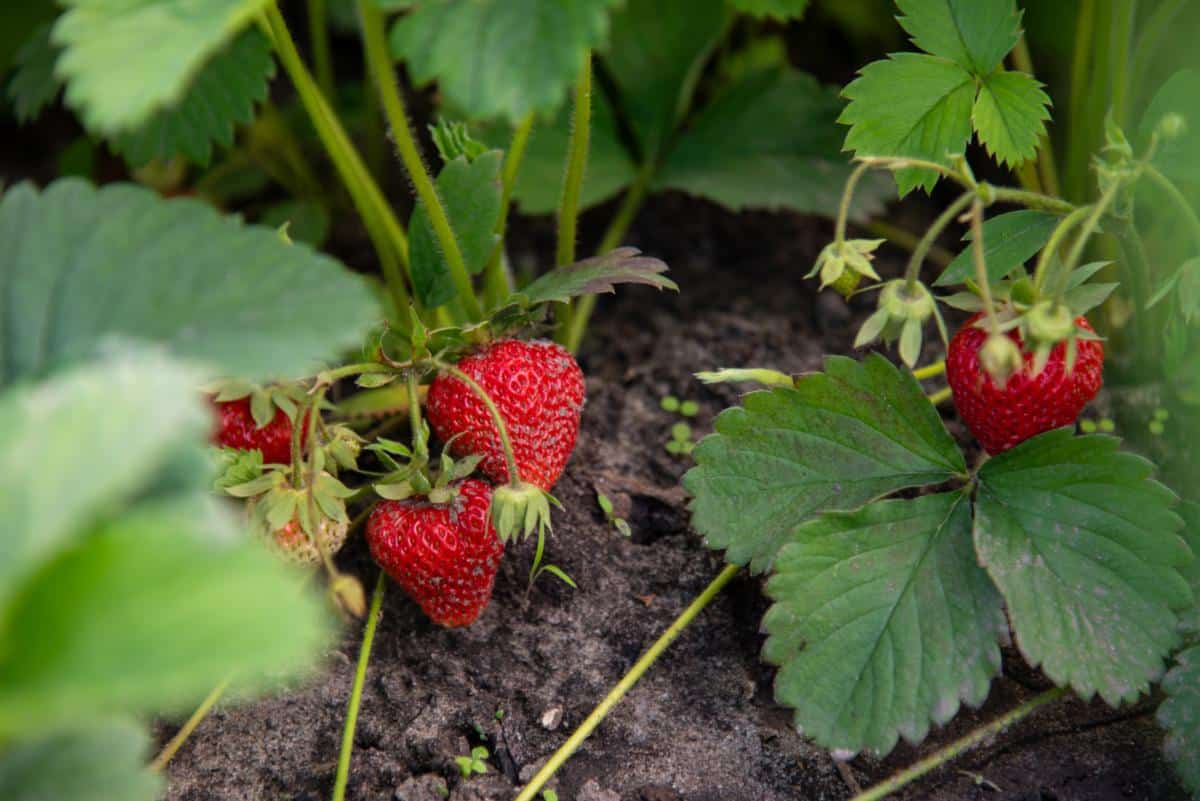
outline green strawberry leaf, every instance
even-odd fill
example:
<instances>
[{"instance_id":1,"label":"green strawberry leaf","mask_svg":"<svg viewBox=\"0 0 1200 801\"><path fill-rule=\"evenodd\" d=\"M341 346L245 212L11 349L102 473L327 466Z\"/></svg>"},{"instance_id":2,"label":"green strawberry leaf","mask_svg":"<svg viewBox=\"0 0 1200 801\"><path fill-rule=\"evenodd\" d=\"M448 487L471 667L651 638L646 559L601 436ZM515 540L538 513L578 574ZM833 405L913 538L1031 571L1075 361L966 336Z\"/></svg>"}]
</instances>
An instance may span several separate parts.
<instances>
[{"instance_id":1,"label":"green strawberry leaf","mask_svg":"<svg viewBox=\"0 0 1200 801\"><path fill-rule=\"evenodd\" d=\"M999 595L977 562L971 540L970 501L962 491L923 496L914 500L880 500L854 512L830 512L800 525L780 552L766 590L774 602L763 621L769 636L762 652L765 660L779 666L775 698L794 709L797 729L828 748L887 754L901 735L914 744L926 737L931 721L943 725L955 715L962 701L977 707L987 696L990 680L1000 670L999 636L1006 625Z\"/></svg>"},{"instance_id":2,"label":"green strawberry leaf","mask_svg":"<svg viewBox=\"0 0 1200 801\"><path fill-rule=\"evenodd\" d=\"M1111 705L1134 699L1162 675L1163 660L1178 640L1176 611L1191 604L1191 593L1179 570L1192 556L1177 532L1182 521L1171 509L1176 499L1170 491L1150 478L1152 465L1140 457L1118 451L1118 440L1100 435L1075 437L1068 427L1037 436L988 461L980 471L975 524L976 547L980 560L1004 596L1017 644L1026 659L1060 685L1068 685L1085 698L1097 693Z\"/></svg>"},{"instance_id":3,"label":"green strawberry leaf","mask_svg":"<svg viewBox=\"0 0 1200 801\"><path fill-rule=\"evenodd\" d=\"M104 718L119 712L184 712L223 678L235 674L239 691L258 688L301 673L328 642L329 624L320 596L300 592L301 575L248 537L230 512L203 491L147 502L86 532L75 547L63 551L28 580L3 611L6 624L0 635L0 735L31 734Z\"/></svg>"},{"instance_id":4,"label":"green strawberry leaf","mask_svg":"<svg viewBox=\"0 0 1200 801\"><path fill-rule=\"evenodd\" d=\"M1180 571L1192 589L1193 602L1190 608L1183 613L1182 622L1184 630L1192 634L1200 634L1200 505L1193 501L1183 501L1177 510L1184 522L1181 534L1196 558L1183 567Z\"/></svg>"},{"instance_id":5,"label":"green strawberry leaf","mask_svg":"<svg viewBox=\"0 0 1200 801\"><path fill-rule=\"evenodd\" d=\"M992 157L1002 164L1013 167L1036 157L1038 143L1046 132L1045 123L1050 117L1049 109L1050 99L1042 89L1042 85L1025 72L999 70L982 79L972 114L972 122L980 141Z\"/></svg>"},{"instance_id":6,"label":"green strawberry leaf","mask_svg":"<svg viewBox=\"0 0 1200 801\"><path fill-rule=\"evenodd\" d=\"M264 35L256 29L248 29L226 45L206 64L189 84L185 95L168 107L161 109L135 130L117 135L112 141L114 149L133 166L140 167L156 159L165 161L180 155L201 166L209 166L214 143L227 148L233 145L235 126L253 121L255 105L266 99L270 79L274 76L275 66L269 43Z\"/></svg>"},{"instance_id":7,"label":"green strawberry leaf","mask_svg":"<svg viewBox=\"0 0 1200 801\"><path fill-rule=\"evenodd\" d=\"M131 339L160 344L179 355L212 364L222 373L260 379L308 374L321 362L360 342L361 335L381 314L365 283L333 260L298 244L289 246L272 230L248 226L195 199L164 200L145 188L116 184L96 189L76 179L64 179L40 191L24 183L5 192L0 203L0 328L6 333L0 351L0 387L27 376L42 374L62 364L89 358L112 339Z\"/></svg>"},{"instance_id":8,"label":"green strawberry leaf","mask_svg":"<svg viewBox=\"0 0 1200 801\"><path fill-rule=\"evenodd\" d=\"M1017 210L992 217L984 222L984 253L989 279L993 283L999 281L1040 251L1047 242L1058 221L1058 217L1034 210ZM965 283L969 279L974 280L974 244L961 251L934 282L934 286L951 286ZM969 231L963 237L964 241L972 241L972 235Z\"/></svg>"},{"instance_id":9,"label":"green strawberry leaf","mask_svg":"<svg viewBox=\"0 0 1200 801\"><path fill-rule=\"evenodd\" d=\"M844 357L827 357L824 372L803 376L794 388L783 387L746 394L742 406L728 409L716 419L716 433L703 439L693 453L697 465L684 476L684 485L692 495L693 524L712 548L726 549L726 559L735 564L748 564L755 573L768 569L780 548L789 541L796 526L823 510L850 510L902 488L939 483L966 474L962 455L914 378L877 354L860 362Z\"/></svg>"},{"instance_id":10,"label":"green strawberry leaf","mask_svg":"<svg viewBox=\"0 0 1200 801\"><path fill-rule=\"evenodd\" d=\"M180 102L203 65L268 5L266 0L62 0L66 9L53 28L52 41L63 49L55 71L67 83L66 104L79 110L87 128L106 136L133 130L146 123L155 112Z\"/></svg>"},{"instance_id":11,"label":"green strawberry leaf","mask_svg":"<svg viewBox=\"0 0 1200 801\"><path fill-rule=\"evenodd\" d=\"M321 205L311 200L288 200L267 208L259 220L259 224L278 230L283 229L291 240L301 242L316 248L324 244L329 235L331 223L328 211Z\"/></svg>"},{"instance_id":12,"label":"green strawberry leaf","mask_svg":"<svg viewBox=\"0 0 1200 801\"><path fill-rule=\"evenodd\" d=\"M1168 731L1164 743L1164 752L1174 764L1179 776L1196 797L1200 792L1200 646L1195 646L1180 653L1176 658L1176 665L1167 675L1162 685L1167 698L1158 709L1157 720Z\"/></svg>"},{"instance_id":13,"label":"green strawberry leaf","mask_svg":"<svg viewBox=\"0 0 1200 801\"><path fill-rule=\"evenodd\" d=\"M834 91L820 85L812 76L788 68L752 73L725 90L699 114L667 156L655 188L676 189L709 198L733 210L748 208L784 209L834 215L852 167L840 150L840 138L834 123L843 105ZM855 219L864 219L881 210L884 200L892 194L889 179L877 174L860 183L852 213Z\"/></svg>"},{"instance_id":14,"label":"green strawberry leaf","mask_svg":"<svg viewBox=\"0 0 1200 801\"><path fill-rule=\"evenodd\" d=\"M54 554L72 544L86 526L100 514L134 498L164 470L184 440L202 441L212 421L195 392L202 378L197 371L159 357L131 352L95 364L65 371L45 383L23 384L0 395L0 508L5 509L5 536L0 539L0 611L22 582Z\"/></svg>"},{"instance_id":15,"label":"green strawberry leaf","mask_svg":"<svg viewBox=\"0 0 1200 801\"><path fill-rule=\"evenodd\" d=\"M972 74L953 62L938 57L911 53L895 53L884 60L873 62L861 70L858 77L842 91L850 101L837 121L850 126L844 147L861 156L904 156L945 163L949 156L963 153L971 135L971 114L977 87ZM901 196L918 187L930 191L939 178L933 171L910 168L897 171L896 178Z\"/></svg>"},{"instance_id":16,"label":"green strawberry leaf","mask_svg":"<svg viewBox=\"0 0 1200 801\"><path fill-rule=\"evenodd\" d=\"M563 172L569 141L571 110L569 104L564 104L551 119L536 122L532 130L515 185L513 195L522 212L529 214L550 214L555 212L561 199ZM580 209L590 208L612 197L632 182L637 169L619 135L611 106L602 92L594 92L592 98L592 124L590 133L588 162L581 191ZM478 134L494 147L507 149L512 137L512 128L502 123L477 127Z\"/></svg>"},{"instance_id":17,"label":"green strawberry leaf","mask_svg":"<svg viewBox=\"0 0 1200 801\"><path fill-rule=\"evenodd\" d=\"M496 244L495 228L499 219L501 204L501 169L504 153L494 149L469 162L465 155L448 162L437 175L436 186L470 274L477 274L484 269ZM435 307L453 300L457 292L424 204L417 204L410 223L410 260L416 294L425 306Z\"/></svg>"},{"instance_id":18,"label":"green strawberry leaf","mask_svg":"<svg viewBox=\"0 0 1200 801\"><path fill-rule=\"evenodd\" d=\"M26 0L18 3L9 3L5 5L4 25L0 25L0 75L5 75L18 61L18 54L37 34L40 27L53 21L58 9L55 3L50 0Z\"/></svg>"},{"instance_id":19,"label":"green strawberry leaf","mask_svg":"<svg viewBox=\"0 0 1200 801\"><path fill-rule=\"evenodd\" d=\"M156 801L163 788L163 778L145 769L152 743L144 728L128 721L116 721L79 730L59 732L40 739L18 742L10 746L0 758L0 797L10 801L37 801L41 799L57 801Z\"/></svg>"},{"instance_id":20,"label":"green strawberry leaf","mask_svg":"<svg viewBox=\"0 0 1200 801\"><path fill-rule=\"evenodd\" d=\"M629 283L648 285L660 289L678 290L677 284L660 274L667 270L667 266L658 259L642 256L638 248L622 247L603 255L591 258L548 272L515 294L511 300L524 307L551 302L566 302L575 297L587 294L614 293L616 284Z\"/></svg>"},{"instance_id":21,"label":"green strawberry leaf","mask_svg":"<svg viewBox=\"0 0 1200 801\"><path fill-rule=\"evenodd\" d=\"M436 80L448 101L474 119L503 117L515 124L531 112L545 112L558 107L583 65L586 52L603 44L609 26L608 13L615 0L477 0L471 3L454 0L428 0L416 5L394 25L390 35L391 53L405 61L414 80L422 84Z\"/></svg>"},{"instance_id":22,"label":"green strawberry leaf","mask_svg":"<svg viewBox=\"0 0 1200 801\"><path fill-rule=\"evenodd\" d=\"M781 21L801 18L809 5L809 0L728 0L736 11L758 18L766 17Z\"/></svg>"},{"instance_id":23,"label":"green strawberry leaf","mask_svg":"<svg viewBox=\"0 0 1200 801\"><path fill-rule=\"evenodd\" d=\"M612 16L612 43L603 60L619 91L619 107L627 113L638 141L642 162L655 162L688 107L703 67L722 36L731 17L730 10L723 0L630 0Z\"/></svg>"},{"instance_id":24,"label":"green strawberry leaf","mask_svg":"<svg viewBox=\"0 0 1200 801\"><path fill-rule=\"evenodd\" d=\"M8 87L8 95L13 102L17 121L27 123L37 118L43 109L53 101L61 87L61 83L53 73L58 56L58 49L53 46L50 40L51 25L47 23L39 28L16 55L17 70Z\"/></svg>"},{"instance_id":25,"label":"green strawberry leaf","mask_svg":"<svg viewBox=\"0 0 1200 801\"><path fill-rule=\"evenodd\" d=\"M917 46L928 53L948 59L979 76L990 75L1017 43L1021 33L1021 15L1014 0L895 0L902 14L897 19Z\"/></svg>"}]
</instances>

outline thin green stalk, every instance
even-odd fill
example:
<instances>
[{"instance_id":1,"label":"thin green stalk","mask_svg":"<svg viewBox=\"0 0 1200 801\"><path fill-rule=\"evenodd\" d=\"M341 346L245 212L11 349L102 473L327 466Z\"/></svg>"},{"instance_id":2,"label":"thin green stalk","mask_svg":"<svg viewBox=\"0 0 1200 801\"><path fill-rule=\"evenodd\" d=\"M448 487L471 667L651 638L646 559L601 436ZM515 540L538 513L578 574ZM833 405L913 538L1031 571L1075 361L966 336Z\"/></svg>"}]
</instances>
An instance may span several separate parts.
<instances>
[{"instance_id":1,"label":"thin green stalk","mask_svg":"<svg viewBox=\"0 0 1200 801\"><path fill-rule=\"evenodd\" d=\"M973 202L971 217L972 241L972 250L974 255L975 275L991 334L1000 334L1000 327L991 293L990 283L986 267L984 234L983 227L983 203L977 198Z\"/></svg>"},{"instance_id":2,"label":"thin green stalk","mask_svg":"<svg viewBox=\"0 0 1200 801\"><path fill-rule=\"evenodd\" d=\"M377 579L366 621L344 726L332 797L333 801L343 801L345 797L357 721L365 678L376 629L381 615L381 608L386 586L386 574L381 570Z\"/></svg>"},{"instance_id":3,"label":"thin green stalk","mask_svg":"<svg viewBox=\"0 0 1200 801\"><path fill-rule=\"evenodd\" d=\"M369 70L374 80L401 159L413 183L418 197L425 209L440 245L452 279L467 315L473 320L482 319L483 313L471 282L470 274L447 214L431 177L424 164L409 123L405 105L388 51L384 31L382 14L373 0L359 0L358 5Z\"/></svg>"},{"instance_id":4,"label":"thin green stalk","mask_svg":"<svg viewBox=\"0 0 1200 801\"><path fill-rule=\"evenodd\" d=\"M1114 15L1111 47L1112 51L1111 63L1118 66L1111 71L1113 81L1111 107L1114 120L1119 126L1124 126L1127 121L1128 100L1130 85L1133 75L1127 68L1130 62L1130 53L1133 43L1137 12L1137 0L1117 0Z\"/></svg>"},{"instance_id":5,"label":"thin green stalk","mask_svg":"<svg viewBox=\"0 0 1200 801\"><path fill-rule=\"evenodd\" d=\"M364 362L351 364L320 372L317 377L320 382L327 385L343 378L365 374L376 374L392 372L393 368L377 362Z\"/></svg>"},{"instance_id":6,"label":"thin green stalk","mask_svg":"<svg viewBox=\"0 0 1200 801\"><path fill-rule=\"evenodd\" d=\"M1088 71L1091 64L1092 44L1095 24L1096 0L1080 0L1076 25L1073 55L1070 76L1067 125L1068 137L1066 159L1065 187L1072 198L1084 199L1086 195L1083 186L1090 149L1087 145L1089 134L1086 117L1086 103L1089 84Z\"/></svg>"},{"instance_id":7,"label":"thin green stalk","mask_svg":"<svg viewBox=\"0 0 1200 801\"><path fill-rule=\"evenodd\" d=\"M1060 189L1053 147L1047 134L1040 140L1035 161L1040 185L1036 188L1053 196L1060 195ZM1036 77L1033 63L1026 36L1022 33L1012 53L1013 62L1017 69L1026 73L1032 77Z\"/></svg>"},{"instance_id":8,"label":"thin green stalk","mask_svg":"<svg viewBox=\"0 0 1200 801\"><path fill-rule=\"evenodd\" d=\"M312 54L318 86L327 99L334 98L334 77L329 34L326 0L307 0L308 24Z\"/></svg>"},{"instance_id":9,"label":"thin green stalk","mask_svg":"<svg viewBox=\"0 0 1200 801\"><path fill-rule=\"evenodd\" d=\"M1076 204L1042 193L1006 187L990 187L995 201L1019 204L1031 209L1045 211L1049 213L1060 215L1068 214L1075 210Z\"/></svg>"},{"instance_id":10,"label":"thin green stalk","mask_svg":"<svg viewBox=\"0 0 1200 801\"><path fill-rule=\"evenodd\" d=\"M727 565L696 599L691 603L610 691L605 697L516 797L516 801L532 801L547 782L582 744L614 707L637 682L679 635L739 571L739 566Z\"/></svg>"},{"instance_id":11,"label":"thin green stalk","mask_svg":"<svg viewBox=\"0 0 1200 801\"><path fill-rule=\"evenodd\" d=\"M975 730L877 785L853 797L852 801L879 801L903 788L915 780L955 759L1027 717L1041 707L1064 696L1067 691L1061 688L1053 688L1028 700L992 722Z\"/></svg>"},{"instance_id":12,"label":"thin green stalk","mask_svg":"<svg viewBox=\"0 0 1200 801\"><path fill-rule=\"evenodd\" d=\"M503 301L513 290L511 277L504 263L505 238L512 197L519 171L535 121L535 116L532 112L515 128L510 145L506 153L502 173L501 208L495 231L499 238L485 270L485 296L489 307L494 307Z\"/></svg>"},{"instance_id":13,"label":"thin green stalk","mask_svg":"<svg viewBox=\"0 0 1200 801\"><path fill-rule=\"evenodd\" d=\"M915 247L908 263L905 275L906 284L905 291L910 294L915 290L916 284L919 279L920 269L926 255L937 239L945 229L977 196L972 192L964 192L948 207L938 216Z\"/></svg>"},{"instance_id":14,"label":"thin green stalk","mask_svg":"<svg viewBox=\"0 0 1200 801\"><path fill-rule=\"evenodd\" d=\"M927 398L930 404L937 406L951 399L952 395L952 391L950 387L945 387L928 395Z\"/></svg>"},{"instance_id":15,"label":"thin green stalk","mask_svg":"<svg viewBox=\"0 0 1200 801\"><path fill-rule=\"evenodd\" d=\"M856 166L846 182L840 202L835 227L835 242L840 243L844 241L848 220L849 211L856 186L864 174L871 168L871 164L864 161Z\"/></svg>"},{"instance_id":16,"label":"thin green stalk","mask_svg":"<svg viewBox=\"0 0 1200 801\"><path fill-rule=\"evenodd\" d=\"M1125 255L1121 265L1124 282L1128 285L1133 299L1134 311L1133 316L1134 332L1137 338L1133 352L1146 353L1153 341L1150 325L1150 317L1147 311L1150 296L1149 283L1151 276L1143 242L1132 219L1122 222L1117 232L1119 242ZM1152 360L1139 360L1134 369L1149 373Z\"/></svg>"},{"instance_id":17,"label":"thin green stalk","mask_svg":"<svg viewBox=\"0 0 1200 801\"><path fill-rule=\"evenodd\" d=\"M634 182L626 192L616 213L606 230L597 249L597 255L602 255L618 247L643 204L648 193L649 185L655 170L650 167L644 167L637 175ZM562 342L571 353L577 353L587 329L588 324L595 307L597 299L595 295L585 295L579 299L570 316Z\"/></svg>"},{"instance_id":18,"label":"thin green stalk","mask_svg":"<svg viewBox=\"0 0 1200 801\"><path fill-rule=\"evenodd\" d=\"M438 367L464 383L484 404L488 410L499 435L507 466L510 484L519 484L521 480L514 453L505 422L498 409L485 389L470 376L453 365L439 363Z\"/></svg>"},{"instance_id":19,"label":"thin green stalk","mask_svg":"<svg viewBox=\"0 0 1200 801\"><path fill-rule=\"evenodd\" d=\"M871 220L863 225L867 232L887 240L892 244L910 252L916 248L920 241L920 237L905 229L883 220ZM954 259L954 254L942 247L935 244L929 248L926 259L944 268L948 266Z\"/></svg>"},{"instance_id":20,"label":"thin green stalk","mask_svg":"<svg viewBox=\"0 0 1200 801\"><path fill-rule=\"evenodd\" d=\"M1091 236L1096 230L1102 217L1109 206L1114 201L1121 186L1121 182L1115 180L1106 190L1085 219L1081 229L1068 254L1067 258L1062 265L1055 282L1055 305L1059 305L1063 302L1069 277L1079 262Z\"/></svg>"},{"instance_id":21,"label":"thin green stalk","mask_svg":"<svg viewBox=\"0 0 1200 801\"><path fill-rule=\"evenodd\" d=\"M556 266L563 266L573 263L575 259L579 200L586 171L590 143L592 70L590 53L588 53L575 85L572 122L562 191L557 218Z\"/></svg>"},{"instance_id":22,"label":"thin green stalk","mask_svg":"<svg viewBox=\"0 0 1200 801\"><path fill-rule=\"evenodd\" d=\"M415 461L422 461L428 458L428 448L424 432L420 402L420 396L416 371L410 369L406 376L406 384L408 396L409 417Z\"/></svg>"},{"instance_id":23,"label":"thin green stalk","mask_svg":"<svg viewBox=\"0 0 1200 801\"><path fill-rule=\"evenodd\" d=\"M231 682L233 675L229 675L214 687L179 730L168 742L148 767L150 771L156 773L161 772L198 727L219 701Z\"/></svg>"},{"instance_id":24,"label":"thin green stalk","mask_svg":"<svg viewBox=\"0 0 1200 801\"><path fill-rule=\"evenodd\" d=\"M913 376L918 380L923 380L944 374L946 369L946 363L944 359L922 368L917 368L912 371Z\"/></svg>"},{"instance_id":25,"label":"thin green stalk","mask_svg":"<svg viewBox=\"0 0 1200 801\"><path fill-rule=\"evenodd\" d=\"M1058 249L1069 232L1092 212L1093 206L1081 206L1060 221L1053 231L1050 238L1041 251L1034 275L1034 283L1036 291L1039 295L1045 288L1052 256Z\"/></svg>"},{"instance_id":26,"label":"thin green stalk","mask_svg":"<svg viewBox=\"0 0 1200 801\"><path fill-rule=\"evenodd\" d=\"M408 255L407 237L382 193L370 176L340 122L320 91L300 56L282 15L275 3L266 6L261 19L262 26L272 41L281 62L354 203L377 252L388 288L397 309L406 309L409 304L408 291L400 272L400 264L407 265Z\"/></svg>"}]
</instances>

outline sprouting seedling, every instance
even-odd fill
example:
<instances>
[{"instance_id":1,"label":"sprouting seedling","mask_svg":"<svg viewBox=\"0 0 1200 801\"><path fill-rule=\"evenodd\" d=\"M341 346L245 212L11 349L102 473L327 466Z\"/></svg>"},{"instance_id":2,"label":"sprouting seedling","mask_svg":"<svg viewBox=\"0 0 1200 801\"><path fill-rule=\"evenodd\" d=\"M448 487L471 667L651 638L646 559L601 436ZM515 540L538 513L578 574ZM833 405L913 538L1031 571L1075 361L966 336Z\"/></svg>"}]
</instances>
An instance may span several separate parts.
<instances>
[{"instance_id":1,"label":"sprouting seedling","mask_svg":"<svg viewBox=\"0 0 1200 801\"><path fill-rule=\"evenodd\" d=\"M487 760L490 754L487 748L482 746L475 746L468 755L455 757L455 762L464 778L469 778L473 775L481 775L487 772Z\"/></svg>"},{"instance_id":2,"label":"sprouting seedling","mask_svg":"<svg viewBox=\"0 0 1200 801\"><path fill-rule=\"evenodd\" d=\"M632 532L628 523L625 519L615 515L613 504L610 498L603 493L597 491L597 503L604 515L607 523L611 525L624 537L631 537Z\"/></svg>"},{"instance_id":3,"label":"sprouting seedling","mask_svg":"<svg viewBox=\"0 0 1200 801\"><path fill-rule=\"evenodd\" d=\"M497 708L494 713L493 717L498 722L503 720L506 714L504 708Z\"/></svg>"},{"instance_id":4,"label":"sprouting seedling","mask_svg":"<svg viewBox=\"0 0 1200 801\"><path fill-rule=\"evenodd\" d=\"M543 801L558 801L558 796L555 790L547 789L542 792Z\"/></svg>"},{"instance_id":5,"label":"sprouting seedling","mask_svg":"<svg viewBox=\"0 0 1200 801\"><path fill-rule=\"evenodd\" d=\"M682 456L691 454L696 444L693 439L691 426L685 420L674 423L671 429L671 437L665 444L666 450L673 455ZM665 411L679 414L685 418L693 418L699 413L699 404L692 400L681 401L673 395L666 395L660 401L660 407Z\"/></svg>"},{"instance_id":6,"label":"sprouting seedling","mask_svg":"<svg viewBox=\"0 0 1200 801\"><path fill-rule=\"evenodd\" d=\"M529 576L527 591L531 590L534 584L543 573L548 573L574 589L578 589L576 582L564 571L555 564L542 564L545 541L545 532L539 529L536 549Z\"/></svg>"}]
</instances>

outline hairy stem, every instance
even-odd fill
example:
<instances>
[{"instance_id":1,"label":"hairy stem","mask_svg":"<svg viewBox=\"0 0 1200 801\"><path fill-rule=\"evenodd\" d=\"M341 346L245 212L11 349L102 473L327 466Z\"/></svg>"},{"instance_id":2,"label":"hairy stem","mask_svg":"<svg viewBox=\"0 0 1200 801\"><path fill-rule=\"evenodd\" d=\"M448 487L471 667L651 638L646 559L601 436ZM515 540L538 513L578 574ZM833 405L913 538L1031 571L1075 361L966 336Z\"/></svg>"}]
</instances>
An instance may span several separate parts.
<instances>
[{"instance_id":1,"label":"hairy stem","mask_svg":"<svg viewBox=\"0 0 1200 801\"><path fill-rule=\"evenodd\" d=\"M532 801L540 790L604 719L612 709L637 682L679 635L739 571L740 567L728 564L639 659L554 754L517 796L516 801Z\"/></svg>"},{"instance_id":2,"label":"hairy stem","mask_svg":"<svg viewBox=\"0 0 1200 801\"><path fill-rule=\"evenodd\" d=\"M938 216L919 241L913 251L907 266L905 276L907 293L911 294L915 288L919 278L920 270L926 255L947 226L977 197L974 192L964 192L948 207ZM978 250L980 246L978 239L974 246Z\"/></svg>"},{"instance_id":3,"label":"hairy stem","mask_svg":"<svg viewBox=\"0 0 1200 801\"><path fill-rule=\"evenodd\" d=\"M557 222L556 266L565 266L575 261L579 200L586 171L590 142L592 76L590 53L585 56L585 60L575 85L572 123Z\"/></svg>"},{"instance_id":4,"label":"hairy stem","mask_svg":"<svg viewBox=\"0 0 1200 801\"><path fill-rule=\"evenodd\" d=\"M1050 238L1042 250L1035 270L1034 279L1035 289L1039 295L1045 288L1050 265L1053 254L1057 251L1070 231L1092 212L1093 206L1081 206L1059 222L1053 231Z\"/></svg>"},{"instance_id":5,"label":"hairy stem","mask_svg":"<svg viewBox=\"0 0 1200 801\"><path fill-rule=\"evenodd\" d=\"M463 382L484 404L488 410L499 435L509 474L509 484L516 485L521 483L514 452L504 420L490 396L483 387L476 382L473 378L453 365L439 363L438 368Z\"/></svg>"},{"instance_id":6,"label":"hairy stem","mask_svg":"<svg viewBox=\"0 0 1200 801\"><path fill-rule=\"evenodd\" d=\"M851 801L879 801L928 773L944 765L1027 717L1041 707L1066 695L1066 689L1053 688L1028 700L994 721L971 732L881 783L854 797Z\"/></svg>"},{"instance_id":7,"label":"hairy stem","mask_svg":"<svg viewBox=\"0 0 1200 801\"><path fill-rule=\"evenodd\" d=\"M840 202L835 227L835 242L840 244L844 241L852 198L857 184L865 173L871 168L871 164L864 162L857 165L850 175L846 182Z\"/></svg>"},{"instance_id":8,"label":"hairy stem","mask_svg":"<svg viewBox=\"0 0 1200 801\"><path fill-rule=\"evenodd\" d=\"M495 229L498 239L485 270L485 295L489 309L498 306L511 292L513 288L510 274L504 264L505 239L512 197L519 171L535 120L535 115L531 112L516 128L505 156L502 172L502 185L500 214Z\"/></svg>"},{"instance_id":9,"label":"hairy stem","mask_svg":"<svg viewBox=\"0 0 1200 801\"><path fill-rule=\"evenodd\" d=\"M344 801L348 778L357 721L365 678L377 625L381 616L381 608L386 586L386 574L381 570L377 579L366 621L344 726L332 797L333 801Z\"/></svg>"},{"instance_id":10,"label":"hairy stem","mask_svg":"<svg viewBox=\"0 0 1200 801\"><path fill-rule=\"evenodd\" d=\"M264 11L260 24L273 43L277 54L337 171L347 189L375 247L393 303L401 311L409 306L409 295L399 268L401 264L407 264L408 256L407 236L381 191L370 175L341 124L300 57L285 20L275 4L271 2Z\"/></svg>"},{"instance_id":11,"label":"hairy stem","mask_svg":"<svg viewBox=\"0 0 1200 801\"><path fill-rule=\"evenodd\" d=\"M1068 214L1075 210L1076 206L1068 201L1042 193L1006 187L992 187L994 198L997 202L1005 202L1019 204L1031 209L1043 211L1058 215Z\"/></svg>"},{"instance_id":12,"label":"hairy stem","mask_svg":"<svg viewBox=\"0 0 1200 801\"><path fill-rule=\"evenodd\" d=\"M413 183L417 195L427 214L435 233L460 300L469 318L473 320L482 319L483 312L475 293L467 265L443 204L432 179L424 164L409 123L405 103L388 53L383 24L383 15L373 0L358 0L358 4L369 70L374 80L401 159Z\"/></svg>"},{"instance_id":13,"label":"hairy stem","mask_svg":"<svg viewBox=\"0 0 1200 801\"><path fill-rule=\"evenodd\" d=\"M151 772L161 772L194 732L219 701L230 684L232 679L232 674L224 679L213 688L175 735L170 739L148 767Z\"/></svg>"}]
</instances>

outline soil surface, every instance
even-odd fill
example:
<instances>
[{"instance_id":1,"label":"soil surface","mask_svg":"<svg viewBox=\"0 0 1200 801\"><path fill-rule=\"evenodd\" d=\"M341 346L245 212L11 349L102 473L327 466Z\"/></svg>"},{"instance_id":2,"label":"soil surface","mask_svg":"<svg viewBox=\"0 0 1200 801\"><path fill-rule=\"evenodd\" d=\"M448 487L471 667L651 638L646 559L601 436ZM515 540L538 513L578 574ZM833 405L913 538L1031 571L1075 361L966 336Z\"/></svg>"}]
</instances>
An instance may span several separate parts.
<instances>
[{"instance_id":1,"label":"soil surface","mask_svg":"<svg viewBox=\"0 0 1200 801\"><path fill-rule=\"evenodd\" d=\"M375 801L509 800L638 657L722 568L722 560L691 530L679 479L690 463L663 448L678 417L659 408L664 394L698 400L697 435L710 431L713 417L737 397L736 389L701 387L691 373L716 366L757 365L797 372L821 368L822 353L847 353L865 306L850 308L801 279L831 232L827 223L789 215L729 214L700 201L665 195L648 206L627 240L668 262L684 293L665 297L639 287L602 300L582 361L588 376L588 398L579 445L555 493L563 502L546 555L579 583L575 591L546 576L526 593L532 543L509 548L491 604L475 626L453 631L434 627L393 585L388 592L363 695L347 798ZM827 752L794 733L788 711L772 702L773 671L759 661L759 623L766 607L759 580L742 574L702 613L550 783L563 801L706 801L849 798L856 783L867 787L1047 687L1011 650L983 710L966 711L919 748L903 744L882 762L864 756L838 767ZM897 797L1007 801L1184 799L1163 759L1151 701L1121 710L1071 700L1048 708L914 785ZM169 798L175 801L328 799L360 638L353 626L313 680L300 688L254 704L218 708L201 726L169 767ZM544 222L523 221L517 256L554 251ZM345 547L339 563L371 585L376 574L361 539ZM462 780L453 759L482 743L491 753L486 775ZM606 522L595 500L604 491L633 529L628 540ZM899 272L901 255L884 255L881 271ZM594 229L611 209L588 218ZM161 724L164 741L176 728Z\"/></svg>"}]
</instances>

